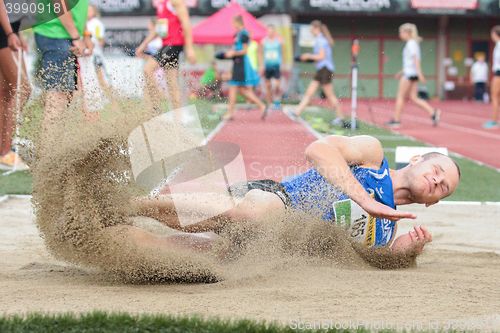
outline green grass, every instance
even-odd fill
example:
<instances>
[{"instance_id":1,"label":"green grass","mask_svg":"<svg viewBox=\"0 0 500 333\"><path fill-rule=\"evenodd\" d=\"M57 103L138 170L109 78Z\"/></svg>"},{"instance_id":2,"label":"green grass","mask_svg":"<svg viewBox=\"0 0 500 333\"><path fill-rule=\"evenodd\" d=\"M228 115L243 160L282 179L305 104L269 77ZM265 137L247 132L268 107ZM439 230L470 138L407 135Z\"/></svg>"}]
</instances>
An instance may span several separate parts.
<instances>
[{"instance_id":1,"label":"green grass","mask_svg":"<svg viewBox=\"0 0 500 333\"><path fill-rule=\"evenodd\" d=\"M46 333L73 332L99 332L134 333L138 332L193 333L232 333L247 332L280 333L304 332L309 333L318 332L341 332L346 333L355 332L359 333L369 332L366 328L352 329L337 329L333 327L318 328L310 329L305 325L314 325L319 326L321 322L303 323L299 326L292 322L289 326L272 323L258 322L250 320L237 320L205 319L195 316L176 316L160 314L153 314L132 315L124 313L111 314L103 312L93 312L79 315L71 314L61 314L49 315L36 313L25 316L6 316L0 317L0 332L7 333L42 332ZM389 329L382 330L376 329L372 332L397 332ZM324 322L330 326L335 326L336 323Z\"/></svg>"},{"instance_id":2,"label":"green grass","mask_svg":"<svg viewBox=\"0 0 500 333\"><path fill-rule=\"evenodd\" d=\"M3 176L3 171L0 175L0 195L11 194L30 194L32 190L32 177L29 171L23 171L21 172L17 172L7 176Z\"/></svg>"},{"instance_id":3,"label":"green grass","mask_svg":"<svg viewBox=\"0 0 500 333\"><path fill-rule=\"evenodd\" d=\"M31 194L32 188L32 178L29 171L23 172L17 172L8 176L2 176L3 172L0 170L0 195L11 194ZM29 103L25 108L23 112L24 116L23 125L20 130L21 137L31 139L34 134L39 130L41 122L43 108L40 100L36 100ZM195 105L205 134L210 133L220 122L220 115L212 113L212 102L203 100L194 100L189 103ZM141 107L140 100L128 100L126 107ZM104 119L110 111L106 110L100 114Z\"/></svg>"},{"instance_id":4,"label":"green grass","mask_svg":"<svg viewBox=\"0 0 500 333\"><path fill-rule=\"evenodd\" d=\"M455 193L445 200L464 201L500 201L500 187L492 185L495 184L500 184L500 172L488 167L479 165L471 160L464 158L452 156L461 168L462 177L461 182ZM360 128L353 133L357 135L365 134L374 136L379 138L385 150L385 155L389 162L391 167L395 168L395 154L394 149L398 146L426 146L427 144L399 135L387 130L370 125L366 123L360 122ZM314 108L312 112L307 110L303 113L303 118L316 130L321 133L330 134L334 134L351 135L351 131L333 127L329 124L334 117L333 112L320 108Z\"/></svg>"}]
</instances>

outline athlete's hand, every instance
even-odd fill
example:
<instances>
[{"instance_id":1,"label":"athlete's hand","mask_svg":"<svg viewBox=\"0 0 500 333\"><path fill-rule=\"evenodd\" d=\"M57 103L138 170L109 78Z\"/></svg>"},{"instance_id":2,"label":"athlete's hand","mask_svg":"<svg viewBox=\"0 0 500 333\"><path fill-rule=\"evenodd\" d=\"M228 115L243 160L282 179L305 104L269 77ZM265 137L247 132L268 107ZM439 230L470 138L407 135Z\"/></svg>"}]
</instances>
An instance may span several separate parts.
<instances>
[{"instance_id":1,"label":"athlete's hand","mask_svg":"<svg viewBox=\"0 0 500 333\"><path fill-rule=\"evenodd\" d=\"M225 52L225 57L228 58L233 58L235 54L234 50L229 50Z\"/></svg>"},{"instance_id":2,"label":"athlete's hand","mask_svg":"<svg viewBox=\"0 0 500 333\"><path fill-rule=\"evenodd\" d=\"M309 53L305 53L300 56L300 60L304 62L309 60L310 59L310 55Z\"/></svg>"},{"instance_id":3,"label":"athlete's hand","mask_svg":"<svg viewBox=\"0 0 500 333\"><path fill-rule=\"evenodd\" d=\"M403 74L400 70L399 72L397 72L394 76L395 79L397 80L401 79L401 78Z\"/></svg>"},{"instance_id":4,"label":"athlete's hand","mask_svg":"<svg viewBox=\"0 0 500 333\"><path fill-rule=\"evenodd\" d=\"M13 51L17 51L22 48L22 44L20 39L18 35L14 33L11 33L8 37L8 44L9 48Z\"/></svg>"},{"instance_id":5,"label":"athlete's hand","mask_svg":"<svg viewBox=\"0 0 500 333\"><path fill-rule=\"evenodd\" d=\"M137 48L136 48L135 52L135 56L141 58L142 58L146 55L144 53L145 49L142 45Z\"/></svg>"},{"instance_id":6,"label":"athlete's hand","mask_svg":"<svg viewBox=\"0 0 500 333\"><path fill-rule=\"evenodd\" d=\"M408 212L404 212L396 210L390 207L378 202L371 198L359 205L370 215L376 217L385 218L389 219L393 221L397 221L403 218L415 219L417 217L413 214Z\"/></svg>"},{"instance_id":7,"label":"athlete's hand","mask_svg":"<svg viewBox=\"0 0 500 333\"><path fill-rule=\"evenodd\" d=\"M419 82L423 84L427 83L426 82L425 76L421 73L419 73L418 76Z\"/></svg>"},{"instance_id":8,"label":"athlete's hand","mask_svg":"<svg viewBox=\"0 0 500 333\"><path fill-rule=\"evenodd\" d=\"M422 226L415 226L413 230L407 233L396 238L391 248L393 251L400 252L404 252L412 250L418 254L422 254L425 244L432 242L432 236L430 232L426 228Z\"/></svg>"},{"instance_id":9,"label":"athlete's hand","mask_svg":"<svg viewBox=\"0 0 500 333\"><path fill-rule=\"evenodd\" d=\"M72 46L70 49L71 52L78 57L84 55L84 50L85 52L86 47L85 43L80 39L76 40L73 40L72 42Z\"/></svg>"}]
</instances>

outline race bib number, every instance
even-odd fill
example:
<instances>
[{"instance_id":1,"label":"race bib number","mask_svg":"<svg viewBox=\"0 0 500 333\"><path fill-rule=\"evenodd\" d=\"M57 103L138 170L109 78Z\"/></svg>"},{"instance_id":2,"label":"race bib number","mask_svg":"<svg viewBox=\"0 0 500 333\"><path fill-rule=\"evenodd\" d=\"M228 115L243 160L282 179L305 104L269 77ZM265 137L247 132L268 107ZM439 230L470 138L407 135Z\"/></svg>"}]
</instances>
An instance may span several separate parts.
<instances>
[{"instance_id":1,"label":"race bib number","mask_svg":"<svg viewBox=\"0 0 500 333\"><path fill-rule=\"evenodd\" d=\"M156 33L162 38L166 38L168 35L168 19L164 18L165 19L158 19L155 27Z\"/></svg>"},{"instance_id":2,"label":"race bib number","mask_svg":"<svg viewBox=\"0 0 500 333\"><path fill-rule=\"evenodd\" d=\"M338 201L333 204L335 223L347 230L350 237L356 241L364 244L369 247L374 246L376 241L376 227L377 223L376 219L364 211L360 206L350 199Z\"/></svg>"},{"instance_id":3,"label":"race bib number","mask_svg":"<svg viewBox=\"0 0 500 333\"><path fill-rule=\"evenodd\" d=\"M275 61L279 59L279 54L278 52L273 50L274 51L267 51L265 55L265 58L266 60Z\"/></svg>"}]
</instances>

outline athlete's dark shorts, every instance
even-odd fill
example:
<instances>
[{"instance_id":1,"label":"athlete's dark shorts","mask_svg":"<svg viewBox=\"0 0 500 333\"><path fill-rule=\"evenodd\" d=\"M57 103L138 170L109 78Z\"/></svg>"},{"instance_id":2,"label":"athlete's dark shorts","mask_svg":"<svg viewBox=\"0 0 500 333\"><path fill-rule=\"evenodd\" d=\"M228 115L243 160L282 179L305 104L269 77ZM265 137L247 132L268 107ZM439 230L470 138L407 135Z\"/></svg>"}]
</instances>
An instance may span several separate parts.
<instances>
[{"instance_id":1,"label":"athlete's dark shorts","mask_svg":"<svg viewBox=\"0 0 500 333\"><path fill-rule=\"evenodd\" d=\"M231 186L229 190L233 196L240 197L244 197L246 193L251 190L256 189L275 194L281 199L286 208L291 207L291 201L283 185L273 180L266 179L264 180L248 181L248 182L236 184Z\"/></svg>"},{"instance_id":2,"label":"athlete's dark shorts","mask_svg":"<svg viewBox=\"0 0 500 333\"><path fill-rule=\"evenodd\" d=\"M35 33L35 39L38 51L41 56L41 63L39 75L43 88L48 91L71 92L77 90L78 84L78 76L79 66L77 58L71 50L72 44L71 39L57 39L51 38Z\"/></svg>"},{"instance_id":3,"label":"athlete's dark shorts","mask_svg":"<svg viewBox=\"0 0 500 333\"><path fill-rule=\"evenodd\" d=\"M274 79L278 79L279 80L281 75L280 66L278 65L274 66L266 66L265 69L264 75L266 80Z\"/></svg>"},{"instance_id":4,"label":"athlete's dark shorts","mask_svg":"<svg viewBox=\"0 0 500 333\"><path fill-rule=\"evenodd\" d=\"M419 80L418 76L408 76L406 77L407 79L408 80L412 82L418 82Z\"/></svg>"},{"instance_id":5,"label":"athlete's dark shorts","mask_svg":"<svg viewBox=\"0 0 500 333\"><path fill-rule=\"evenodd\" d=\"M0 26L0 49L8 47L8 38L6 34L1 25ZM18 22L13 22L11 23L12 31L17 34L19 32L21 21L16 21Z\"/></svg>"},{"instance_id":6,"label":"athlete's dark shorts","mask_svg":"<svg viewBox=\"0 0 500 333\"><path fill-rule=\"evenodd\" d=\"M494 72L494 76L500 76L500 70L498 70Z\"/></svg>"},{"instance_id":7,"label":"athlete's dark shorts","mask_svg":"<svg viewBox=\"0 0 500 333\"><path fill-rule=\"evenodd\" d=\"M314 77L314 80L319 82L321 86L322 85L326 85L331 83L334 76L334 73L327 68L325 67L323 67L317 71Z\"/></svg>"},{"instance_id":8,"label":"athlete's dark shorts","mask_svg":"<svg viewBox=\"0 0 500 333\"><path fill-rule=\"evenodd\" d=\"M179 55L183 50L183 46L179 45L174 46L166 46L162 47L154 57L161 67L178 68L179 66Z\"/></svg>"}]
</instances>

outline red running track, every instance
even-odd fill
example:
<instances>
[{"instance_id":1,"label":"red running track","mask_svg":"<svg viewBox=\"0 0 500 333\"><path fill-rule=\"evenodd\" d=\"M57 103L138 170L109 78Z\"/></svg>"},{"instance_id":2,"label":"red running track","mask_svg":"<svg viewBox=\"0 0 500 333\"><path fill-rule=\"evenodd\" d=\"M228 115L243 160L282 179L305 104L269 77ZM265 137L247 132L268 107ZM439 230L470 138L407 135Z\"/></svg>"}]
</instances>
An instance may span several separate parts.
<instances>
[{"instance_id":1,"label":"red running track","mask_svg":"<svg viewBox=\"0 0 500 333\"><path fill-rule=\"evenodd\" d=\"M402 123L399 129L392 131L410 136L432 145L446 147L451 151L498 169L500 168L500 130L484 130L481 125L491 117L491 107L485 104L463 101L447 101L443 102L431 102L431 105L442 110L441 122L438 127L433 127L427 113L410 102L405 107L401 119ZM394 101L376 101L372 102L362 101L359 107L359 119L381 126L391 118L394 108ZM343 102L347 110L348 101ZM373 112L368 112L370 104Z\"/></svg>"},{"instance_id":2,"label":"red running track","mask_svg":"<svg viewBox=\"0 0 500 333\"><path fill-rule=\"evenodd\" d=\"M264 179L271 179L279 181L284 177L296 174L306 170L308 166L304 155L305 147L316 139L309 131L300 124L292 121L281 112L272 111L264 122L260 118L260 113L255 110L250 111L238 110L233 121L228 121L211 140L235 143L240 146L245 164L247 177L249 180Z\"/></svg>"}]
</instances>

